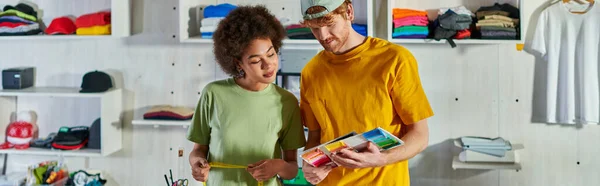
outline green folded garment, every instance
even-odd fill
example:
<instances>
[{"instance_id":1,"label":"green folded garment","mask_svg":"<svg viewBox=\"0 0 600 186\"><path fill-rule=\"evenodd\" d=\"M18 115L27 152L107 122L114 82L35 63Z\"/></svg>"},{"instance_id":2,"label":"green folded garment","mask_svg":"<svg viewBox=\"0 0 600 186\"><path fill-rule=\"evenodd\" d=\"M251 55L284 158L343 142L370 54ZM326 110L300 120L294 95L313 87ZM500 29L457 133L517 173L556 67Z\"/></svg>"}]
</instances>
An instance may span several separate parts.
<instances>
[{"instance_id":1,"label":"green folded garment","mask_svg":"<svg viewBox=\"0 0 600 186\"><path fill-rule=\"evenodd\" d=\"M287 34L289 34L299 32L303 32L312 33L310 29L311 28L304 27L302 28L298 28L290 29L286 30Z\"/></svg>"},{"instance_id":2,"label":"green folded garment","mask_svg":"<svg viewBox=\"0 0 600 186\"><path fill-rule=\"evenodd\" d=\"M15 15L22 18L32 21L36 22L37 20L37 18L33 16L22 12L14 9L10 9L3 12L0 12L0 16L11 15Z\"/></svg>"},{"instance_id":3,"label":"green folded garment","mask_svg":"<svg viewBox=\"0 0 600 186\"><path fill-rule=\"evenodd\" d=\"M404 27L399 27L394 29L393 31L394 33L407 32L428 32L428 27L424 26L402 26Z\"/></svg>"}]
</instances>

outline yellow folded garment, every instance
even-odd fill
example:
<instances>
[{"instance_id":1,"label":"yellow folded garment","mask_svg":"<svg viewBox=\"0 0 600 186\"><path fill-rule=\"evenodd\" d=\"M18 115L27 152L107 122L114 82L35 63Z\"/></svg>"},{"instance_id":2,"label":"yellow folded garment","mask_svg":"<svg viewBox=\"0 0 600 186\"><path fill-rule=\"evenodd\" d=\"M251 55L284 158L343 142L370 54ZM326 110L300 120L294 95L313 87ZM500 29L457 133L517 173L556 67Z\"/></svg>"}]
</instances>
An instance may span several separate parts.
<instances>
[{"instance_id":1,"label":"yellow folded garment","mask_svg":"<svg viewBox=\"0 0 600 186\"><path fill-rule=\"evenodd\" d=\"M110 35L111 33L111 25L109 24L107 25L99 26L87 27L79 28L76 30L76 34L79 35Z\"/></svg>"},{"instance_id":2,"label":"yellow folded garment","mask_svg":"<svg viewBox=\"0 0 600 186\"><path fill-rule=\"evenodd\" d=\"M504 23L514 25L514 23L511 19L511 21L502 20L490 19L487 19L483 20L479 20L478 23Z\"/></svg>"},{"instance_id":3,"label":"yellow folded garment","mask_svg":"<svg viewBox=\"0 0 600 186\"><path fill-rule=\"evenodd\" d=\"M485 23L478 22L477 24L476 22L476 27L487 26L495 26L509 28L515 28L515 27L514 23L507 23L499 22L491 23L487 23L483 22Z\"/></svg>"}]
</instances>

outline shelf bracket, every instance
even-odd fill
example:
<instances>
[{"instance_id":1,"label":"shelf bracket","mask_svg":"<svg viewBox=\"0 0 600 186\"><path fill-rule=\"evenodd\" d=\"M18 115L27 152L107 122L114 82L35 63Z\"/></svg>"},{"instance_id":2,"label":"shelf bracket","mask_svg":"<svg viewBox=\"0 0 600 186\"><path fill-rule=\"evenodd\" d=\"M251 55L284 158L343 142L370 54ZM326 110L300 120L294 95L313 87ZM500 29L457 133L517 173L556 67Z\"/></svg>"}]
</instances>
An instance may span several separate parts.
<instances>
[{"instance_id":1,"label":"shelf bracket","mask_svg":"<svg viewBox=\"0 0 600 186\"><path fill-rule=\"evenodd\" d=\"M8 154L4 154L4 158L3 163L2 174L0 175L6 175L7 164L7 160Z\"/></svg>"}]
</instances>

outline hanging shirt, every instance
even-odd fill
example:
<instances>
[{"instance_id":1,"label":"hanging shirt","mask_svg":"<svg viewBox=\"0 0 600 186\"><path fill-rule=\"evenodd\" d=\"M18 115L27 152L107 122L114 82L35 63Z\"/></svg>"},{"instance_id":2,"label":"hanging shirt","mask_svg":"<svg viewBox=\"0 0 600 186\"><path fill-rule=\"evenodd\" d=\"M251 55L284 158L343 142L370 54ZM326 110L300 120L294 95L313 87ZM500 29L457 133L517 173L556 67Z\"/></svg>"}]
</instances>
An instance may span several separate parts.
<instances>
[{"instance_id":1,"label":"hanging shirt","mask_svg":"<svg viewBox=\"0 0 600 186\"><path fill-rule=\"evenodd\" d=\"M600 6L597 2L584 14L571 13L564 3L556 3L546 9L541 13L531 47L534 51L539 53L545 60L547 67L546 81L540 82L545 84L543 91L545 95L540 95L546 102L542 101L545 108L534 108L533 120L551 123L573 124L600 123L599 77L600 29Z\"/></svg>"}]
</instances>

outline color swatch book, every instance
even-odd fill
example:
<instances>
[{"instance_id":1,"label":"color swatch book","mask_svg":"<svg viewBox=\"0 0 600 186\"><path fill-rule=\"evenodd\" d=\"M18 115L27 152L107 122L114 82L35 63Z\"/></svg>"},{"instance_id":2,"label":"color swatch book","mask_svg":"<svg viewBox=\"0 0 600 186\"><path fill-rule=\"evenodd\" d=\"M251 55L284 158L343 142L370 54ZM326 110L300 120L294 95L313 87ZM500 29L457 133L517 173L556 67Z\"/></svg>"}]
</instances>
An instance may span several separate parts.
<instances>
[{"instance_id":1,"label":"color swatch book","mask_svg":"<svg viewBox=\"0 0 600 186\"><path fill-rule=\"evenodd\" d=\"M329 164L333 164L330 155L342 149L350 149L359 152L365 150L369 141L377 145L381 152L403 145L404 142L384 129L378 127L370 131L360 134L353 132L350 133L320 145L304 151L302 155L303 160L315 167Z\"/></svg>"}]
</instances>

